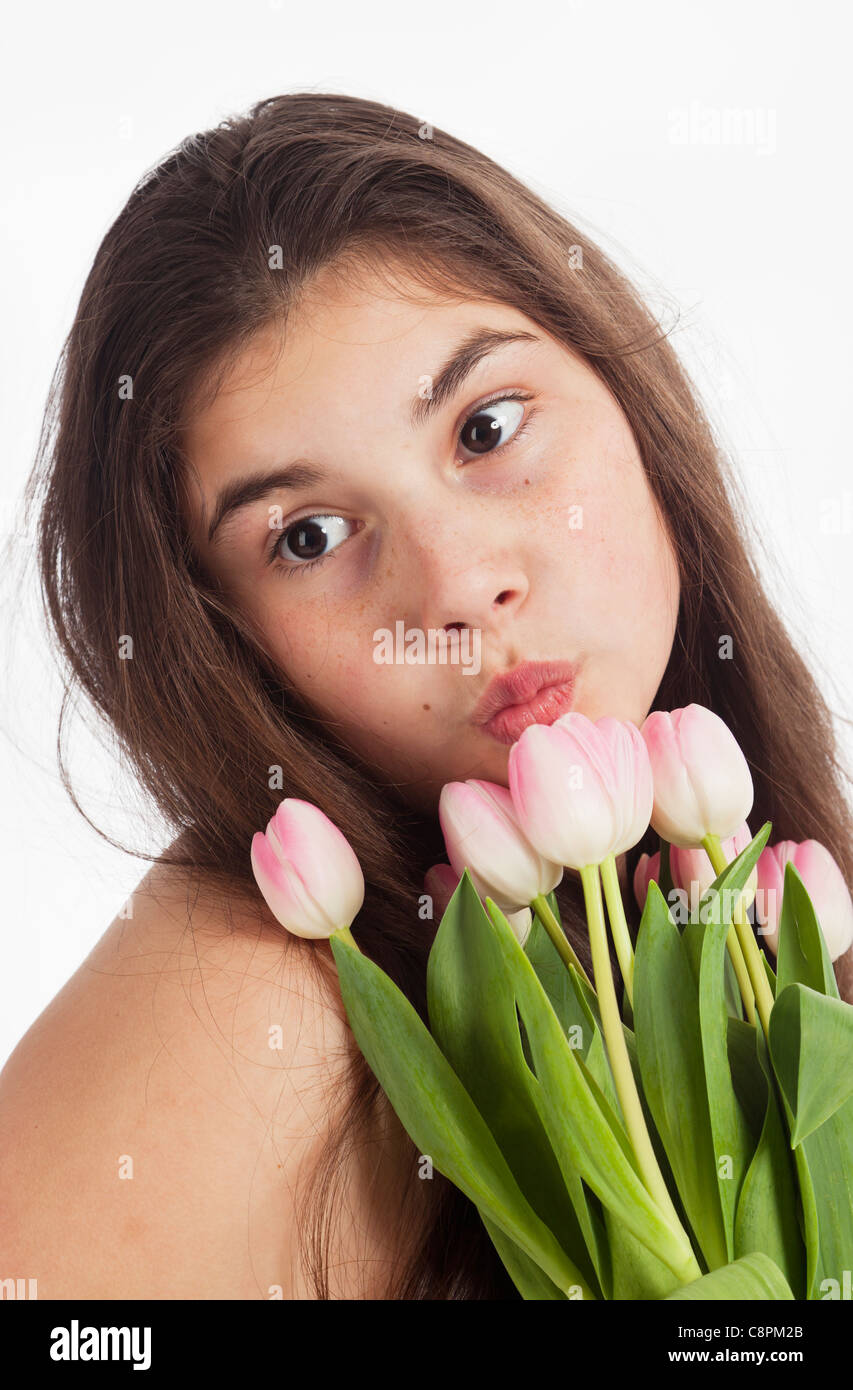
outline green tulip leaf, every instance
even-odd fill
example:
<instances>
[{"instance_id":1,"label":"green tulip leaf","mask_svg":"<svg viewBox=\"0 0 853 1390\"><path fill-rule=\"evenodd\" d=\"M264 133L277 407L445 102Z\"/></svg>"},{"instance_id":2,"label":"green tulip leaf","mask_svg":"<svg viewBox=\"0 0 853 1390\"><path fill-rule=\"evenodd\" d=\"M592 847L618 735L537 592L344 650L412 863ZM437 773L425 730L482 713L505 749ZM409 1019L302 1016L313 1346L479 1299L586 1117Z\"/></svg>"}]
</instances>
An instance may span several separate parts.
<instances>
[{"instance_id":1,"label":"green tulip leaf","mask_svg":"<svg viewBox=\"0 0 853 1390\"><path fill-rule=\"evenodd\" d=\"M759 1251L744 1256L703 1276L668 1295L665 1301L682 1300L720 1301L739 1300L793 1300L794 1296L780 1269L770 1257Z\"/></svg>"},{"instance_id":2,"label":"green tulip leaf","mask_svg":"<svg viewBox=\"0 0 853 1390\"><path fill-rule=\"evenodd\" d=\"M482 1221L504 1265L525 1301L537 1300L566 1301L570 1295L563 1293L535 1262L499 1227L480 1211ZM579 1289L574 1296L581 1297Z\"/></svg>"},{"instance_id":3,"label":"green tulip leaf","mask_svg":"<svg viewBox=\"0 0 853 1390\"><path fill-rule=\"evenodd\" d=\"M485 902L516 991L516 1003L531 1045L536 1083L531 1090L564 1174L578 1172L599 1199L654 1254L678 1274L695 1263L686 1234L673 1229L646 1188L630 1151L622 1124L575 1049L570 1047L556 1014L532 966L500 909L488 898Z\"/></svg>"},{"instance_id":4,"label":"green tulip leaf","mask_svg":"<svg viewBox=\"0 0 853 1390\"><path fill-rule=\"evenodd\" d=\"M619 1301L659 1301L681 1286L679 1278L645 1246L640 1242L605 1208L604 1216L613 1269L612 1288L612 1299Z\"/></svg>"},{"instance_id":5,"label":"green tulip leaf","mask_svg":"<svg viewBox=\"0 0 853 1390\"><path fill-rule=\"evenodd\" d=\"M727 1014L730 1018L739 1022L743 1021L744 1007L736 974L728 949L724 954L724 999ZM700 963L703 943L705 935L705 925L696 920L685 924L680 932L687 951L698 988Z\"/></svg>"},{"instance_id":6,"label":"green tulip leaf","mask_svg":"<svg viewBox=\"0 0 853 1390\"><path fill-rule=\"evenodd\" d=\"M579 1054L615 1112L621 1116L621 1109L601 1030L597 997L570 964L567 968L535 913L534 921L524 949L540 980L571 1043L576 1046L582 1040ZM606 1207L602 1209L611 1256L613 1287L606 1295L615 1299L658 1299L674 1285L672 1271L615 1221ZM657 1161L682 1224L689 1226L667 1157L643 1093L634 1032L623 1022L623 1031L647 1128ZM583 1185L589 1202L598 1201ZM603 1278L606 1269L600 1257Z\"/></svg>"},{"instance_id":7,"label":"green tulip leaf","mask_svg":"<svg viewBox=\"0 0 853 1390\"><path fill-rule=\"evenodd\" d=\"M726 867L715 879L701 899L697 909L698 921L703 924L712 921L731 921L732 914L728 907L733 907L738 890L743 889L769 837L773 822L767 821L744 849ZM728 892L729 899L723 895Z\"/></svg>"},{"instance_id":8,"label":"green tulip leaf","mask_svg":"<svg viewBox=\"0 0 853 1390\"><path fill-rule=\"evenodd\" d=\"M615 1112L621 1116L621 1107L603 1041L599 1006L596 994L572 966L563 962L536 913L524 949L559 1019L570 1044L577 1048L598 1082ZM633 1030L623 1023L623 1031L634 1070L638 1076ZM592 1064L589 1059L590 1047L594 1048Z\"/></svg>"},{"instance_id":9,"label":"green tulip leaf","mask_svg":"<svg viewBox=\"0 0 853 1390\"><path fill-rule=\"evenodd\" d=\"M524 948L558 1014L562 1018L557 1001L565 987L564 982L566 967L538 916L534 910L532 927ZM575 989L582 997L582 1003L600 1027L600 1013L596 994L587 982L575 972L576 984ZM555 891L547 895L547 900L558 924L563 926Z\"/></svg>"},{"instance_id":10,"label":"green tulip leaf","mask_svg":"<svg viewBox=\"0 0 853 1390\"><path fill-rule=\"evenodd\" d=\"M760 1030L745 1021L729 1016L727 1024L727 1051L733 1086L749 1126L754 1148L758 1143L765 1119L767 1104L767 1080L757 1055L757 1037Z\"/></svg>"},{"instance_id":11,"label":"green tulip leaf","mask_svg":"<svg viewBox=\"0 0 853 1390\"><path fill-rule=\"evenodd\" d=\"M469 1095L410 1001L388 976L341 933L334 933L330 939L348 1019L357 1043L410 1138L432 1162L562 1290L585 1285L579 1271L524 1197L492 1134Z\"/></svg>"},{"instance_id":12,"label":"green tulip leaf","mask_svg":"<svg viewBox=\"0 0 853 1390\"><path fill-rule=\"evenodd\" d=\"M532 926L524 946L525 954L533 967L571 1044L586 1057L597 1025L597 1003L595 995L581 980L574 968L567 968L535 911Z\"/></svg>"},{"instance_id":13,"label":"green tulip leaf","mask_svg":"<svg viewBox=\"0 0 853 1390\"><path fill-rule=\"evenodd\" d=\"M838 998L819 992L801 983L786 985L777 998L770 1015L769 1032L770 1052L775 1072L792 1115L791 1147L795 1147L844 1105L853 1094L853 1007Z\"/></svg>"},{"instance_id":14,"label":"green tulip leaf","mask_svg":"<svg viewBox=\"0 0 853 1390\"><path fill-rule=\"evenodd\" d=\"M853 1268L853 1095L832 1109L845 1083L843 1053L847 1046L847 1016L851 1007L830 993L825 994L797 981L782 988L771 1012L769 1050L778 1085L797 1173L807 1260L806 1299L823 1298L828 1280L831 1288L843 1287L845 1272ZM811 1125L816 1115L830 1107L830 1112L821 1124ZM843 1061L839 1064L832 1050L840 1041ZM828 1076L820 1077L821 1056Z\"/></svg>"},{"instance_id":15,"label":"green tulip leaf","mask_svg":"<svg viewBox=\"0 0 853 1390\"><path fill-rule=\"evenodd\" d=\"M724 967L728 923L709 923L705 926L700 963L699 1004L700 1028L714 1161L725 1232L728 1262L734 1258L734 1221L740 1189L755 1148L747 1120L734 1088L728 1053L728 1016L724 992Z\"/></svg>"},{"instance_id":16,"label":"green tulip leaf","mask_svg":"<svg viewBox=\"0 0 853 1390\"><path fill-rule=\"evenodd\" d=\"M727 1263L726 1234L716 1173L715 1153L706 1088L699 1014L699 994L687 949L656 883L651 881L637 937L634 970L635 1039L644 1094L670 1164L687 1217L710 1269Z\"/></svg>"},{"instance_id":17,"label":"green tulip leaf","mask_svg":"<svg viewBox=\"0 0 853 1390\"><path fill-rule=\"evenodd\" d=\"M612 1109L621 1117L621 1107L603 1041L599 1006L596 994L572 966L563 962L536 913L524 949L558 1017L571 1046L576 1048L604 1093ZM636 1053L633 1031L623 1023L623 1031L636 1075Z\"/></svg>"},{"instance_id":18,"label":"green tulip leaf","mask_svg":"<svg viewBox=\"0 0 853 1390\"><path fill-rule=\"evenodd\" d=\"M800 983L821 994L840 1000L839 993L831 961L815 910L802 879L794 864L789 859L785 865L782 902L777 943L777 988L780 993L791 984Z\"/></svg>"},{"instance_id":19,"label":"green tulip leaf","mask_svg":"<svg viewBox=\"0 0 853 1390\"><path fill-rule=\"evenodd\" d=\"M818 1299L827 1295L825 1281L831 1281L831 1287L841 1287L853 1266L853 1097L799 1143L793 1151L798 1173L803 1212L807 1257L807 1299Z\"/></svg>"},{"instance_id":20,"label":"green tulip leaf","mask_svg":"<svg viewBox=\"0 0 853 1390\"><path fill-rule=\"evenodd\" d=\"M591 1208L579 1175L564 1173L556 1158L532 1094L534 1080L526 1053L530 1051L530 1039L521 1035L513 983L493 927L466 869L445 911L427 961L427 999L430 1027L434 1038L481 1113L526 1198L581 1271L598 1298L604 1295L601 1274L607 1263L606 1234L599 1214ZM588 1048L593 1031L584 1018L583 1040ZM561 1006L568 1009L574 996L562 991Z\"/></svg>"},{"instance_id":21,"label":"green tulip leaf","mask_svg":"<svg viewBox=\"0 0 853 1390\"><path fill-rule=\"evenodd\" d=\"M770 1256L784 1275L797 1298L805 1298L805 1250L796 1210L798 1194L796 1167L791 1154L763 1032L750 1027L752 1052L764 1083L765 1113L761 1134L739 1194L734 1230L736 1258L759 1250Z\"/></svg>"}]
</instances>

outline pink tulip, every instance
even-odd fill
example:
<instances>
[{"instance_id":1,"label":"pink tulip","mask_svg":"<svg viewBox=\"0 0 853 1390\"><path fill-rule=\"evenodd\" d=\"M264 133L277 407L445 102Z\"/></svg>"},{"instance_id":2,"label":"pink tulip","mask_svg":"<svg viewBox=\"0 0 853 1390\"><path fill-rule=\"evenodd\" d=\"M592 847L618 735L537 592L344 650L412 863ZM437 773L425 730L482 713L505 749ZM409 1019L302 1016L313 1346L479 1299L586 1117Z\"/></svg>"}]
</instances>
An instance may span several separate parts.
<instances>
[{"instance_id":1,"label":"pink tulip","mask_svg":"<svg viewBox=\"0 0 853 1390\"><path fill-rule=\"evenodd\" d=\"M446 864L438 864L429 869L424 879L424 890L433 900L433 919L440 922L443 917L453 893L458 885L461 875L456 874L452 867ZM529 907L514 913L504 913L521 945L525 944L528 935L532 926L532 913Z\"/></svg>"},{"instance_id":2,"label":"pink tulip","mask_svg":"<svg viewBox=\"0 0 853 1390\"><path fill-rule=\"evenodd\" d=\"M533 917L530 907L522 909L515 913L508 913L504 914L520 944L524 946L531 930Z\"/></svg>"},{"instance_id":3,"label":"pink tulip","mask_svg":"<svg viewBox=\"0 0 853 1390\"><path fill-rule=\"evenodd\" d=\"M787 840L765 848L757 861L758 885L756 896L756 915L761 925L759 932L760 945L766 942L775 956L778 946L778 930L783 896L785 863L791 859L802 879L814 907L830 959L837 960L853 943L853 904L844 878L834 858L824 846L815 840L796 842Z\"/></svg>"},{"instance_id":4,"label":"pink tulip","mask_svg":"<svg viewBox=\"0 0 853 1390\"><path fill-rule=\"evenodd\" d=\"M350 925L363 905L365 885L358 859L343 834L316 805L300 799L288 798L280 803L264 834L256 832L251 843L251 862L256 881L272 913L280 923L295 935L308 938L327 938L339 928Z\"/></svg>"},{"instance_id":5,"label":"pink tulip","mask_svg":"<svg viewBox=\"0 0 853 1390\"><path fill-rule=\"evenodd\" d=\"M650 880L659 883L660 873L660 851L651 856L644 852L640 857L634 870L633 885L634 896L641 911L644 909Z\"/></svg>"},{"instance_id":6,"label":"pink tulip","mask_svg":"<svg viewBox=\"0 0 853 1390\"><path fill-rule=\"evenodd\" d=\"M648 750L654 779L654 804L650 822L661 838L678 847L689 848L701 846L703 838L709 833L725 839L733 836L752 808L754 794L752 780L747 761L729 728L712 710L692 703L685 708L668 712L656 711L648 716L640 729Z\"/></svg>"},{"instance_id":7,"label":"pink tulip","mask_svg":"<svg viewBox=\"0 0 853 1390\"><path fill-rule=\"evenodd\" d=\"M501 785L477 779L450 783L443 785L439 801L439 818L450 862L459 878L466 867L481 900L490 896L505 914L526 908L539 894L547 894L560 882L563 872L562 865L547 861L531 844L519 825L509 791Z\"/></svg>"},{"instance_id":8,"label":"pink tulip","mask_svg":"<svg viewBox=\"0 0 853 1390\"><path fill-rule=\"evenodd\" d=\"M696 848L688 849L672 845L670 851L670 871L674 885L686 891L689 896L689 909L691 913L697 909L701 899L718 876L705 850ZM721 839L721 849L729 863L748 846L753 837L745 820L733 836ZM744 911L751 905L757 884L757 869L753 868L742 892L741 900Z\"/></svg>"},{"instance_id":9,"label":"pink tulip","mask_svg":"<svg viewBox=\"0 0 853 1390\"><path fill-rule=\"evenodd\" d=\"M434 921L440 921L459 882L460 877L449 864L437 864L429 869L424 879L424 891L432 900Z\"/></svg>"},{"instance_id":10,"label":"pink tulip","mask_svg":"<svg viewBox=\"0 0 853 1390\"><path fill-rule=\"evenodd\" d=\"M670 845L670 874L674 886L687 894L686 902L691 915L698 907L701 899L717 877L707 853L702 849L687 849ZM634 892L640 909L644 907L650 878L659 883L660 869L660 853L656 852L651 858L644 854L638 862L634 877ZM753 837L745 821L734 836L720 841L725 858L730 862L747 847ZM742 895L742 906L746 911L751 903L757 887L757 866L751 872Z\"/></svg>"},{"instance_id":11,"label":"pink tulip","mask_svg":"<svg viewBox=\"0 0 853 1390\"><path fill-rule=\"evenodd\" d=\"M653 800L652 776L646 747L635 725L606 716L594 722L576 712L570 712L549 725L529 725L510 749L508 764L509 785L518 820L531 843L552 861L576 869L603 862L609 855L618 856L637 843L648 827Z\"/></svg>"}]
</instances>

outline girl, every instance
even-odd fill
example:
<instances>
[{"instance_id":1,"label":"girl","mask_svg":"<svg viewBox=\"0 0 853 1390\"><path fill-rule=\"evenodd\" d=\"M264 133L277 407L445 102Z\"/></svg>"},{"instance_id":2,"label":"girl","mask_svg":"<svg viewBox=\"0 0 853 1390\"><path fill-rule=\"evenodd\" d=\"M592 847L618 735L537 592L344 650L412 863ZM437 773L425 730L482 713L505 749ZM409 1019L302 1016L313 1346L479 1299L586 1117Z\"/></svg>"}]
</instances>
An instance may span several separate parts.
<instances>
[{"instance_id":1,"label":"girl","mask_svg":"<svg viewBox=\"0 0 853 1390\"><path fill-rule=\"evenodd\" d=\"M853 881L850 817L827 704L762 588L735 483L668 340L625 278L591 241L500 167L461 141L384 105L347 96L298 93L274 98L185 142L140 182L99 248L64 351L51 446L43 449L27 493L39 516L39 562L48 612L74 686L88 694L175 837L88 959L19 1045L0 1081L7 1137L0 1158L10 1262L39 1277L41 1297L508 1299L518 1297L469 1201L439 1174L422 1179L417 1154L350 1036L328 944L293 939L269 915L252 877L248 846L284 796L316 803L347 836L363 867L367 892L354 935L425 1014L425 963L438 918L423 917L424 874L445 856L436 809L443 783L477 777L504 784L512 729L489 720L493 678L510 672L565 689L534 716L549 723L567 708L641 722L651 710L706 704L729 724L752 766L754 830L771 818L774 839L819 839ZM477 635L482 665L375 660L378 638L404 630ZM567 871L557 893L567 933L590 971L579 877ZM633 929L639 919L629 887L638 856L658 843L651 833L618 865ZM843 997L853 999L851 951L835 964Z\"/></svg>"}]
</instances>

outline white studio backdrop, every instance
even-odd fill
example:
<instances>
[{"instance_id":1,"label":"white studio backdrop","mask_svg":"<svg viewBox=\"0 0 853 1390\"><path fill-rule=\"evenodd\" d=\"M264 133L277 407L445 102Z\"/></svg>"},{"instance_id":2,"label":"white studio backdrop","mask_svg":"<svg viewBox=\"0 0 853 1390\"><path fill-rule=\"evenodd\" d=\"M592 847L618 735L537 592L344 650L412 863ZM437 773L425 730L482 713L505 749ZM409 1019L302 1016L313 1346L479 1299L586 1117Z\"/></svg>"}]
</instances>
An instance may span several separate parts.
<instances>
[{"instance_id":1,"label":"white studio backdrop","mask_svg":"<svg viewBox=\"0 0 853 1390\"><path fill-rule=\"evenodd\" d=\"M850 765L853 668L849 638L853 510L848 413L853 364L848 192L851 125L846 99L850 17L828 0L803 8L786 0L650 0L639 6L630 0L404 5L397 1L302 6L282 0L153 0L140 11L88 0L68 8L52 1L8 15L2 93L5 144L2 373L2 522L7 534L35 452L49 381L98 243L142 174L185 137L270 95L297 90L344 92L392 104L475 145L521 178L600 243L633 278L667 326L736 465L761 532L765 580L829 700ZM125 902L148 866L106 844L72 807L56 774L55 745L60 689L41 623L30 569L30 588L19 596L0 573L4 622L0 782L3 912L0 927L0 1062L77 966ZM171 836L150 841L131 783L75 720L71 766L84 808L115 837L159 853Z\"/></svg>"}]
</instances>

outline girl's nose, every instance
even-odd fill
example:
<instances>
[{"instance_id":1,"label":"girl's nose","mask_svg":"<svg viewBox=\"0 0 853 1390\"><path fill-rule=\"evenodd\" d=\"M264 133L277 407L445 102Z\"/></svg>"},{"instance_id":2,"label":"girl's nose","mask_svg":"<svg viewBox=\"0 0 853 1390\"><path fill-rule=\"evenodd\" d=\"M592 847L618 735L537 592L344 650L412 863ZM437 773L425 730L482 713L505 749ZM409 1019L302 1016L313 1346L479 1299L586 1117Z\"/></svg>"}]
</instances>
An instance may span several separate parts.
<instances>
[{"instance_id":1,"label":"girl's nose","mask_svg":"<svg viewBox=\"0 0 853 1390\"><path fill-rule=\"evenodd\" d=\"M486 630L509 623L526 598L529 588L527 576L515 558L502 559L480 545L474 551L470 543L463 547L463 553L434 551L427 557L420 557L412 569L411 589L418 597L409 612L420 612L420 624L424 630L457 627L468 627Z\"/></svg>"},{"instance_id":2,"label":"girl's nose","mask_svg":"<svg viewBox=\"0 0 853 1390\"><path fill-rule=\"evenodd\" d=\"M530 583L519 550L520 531L517 518L508 507L502 515L493 500L487 507L471 496L426 496L410 497L395 525L394 585L407 622L427 630L455 627L493 628L496 621L503 627L525 600Z\"/></svg>"}]
</instances>

